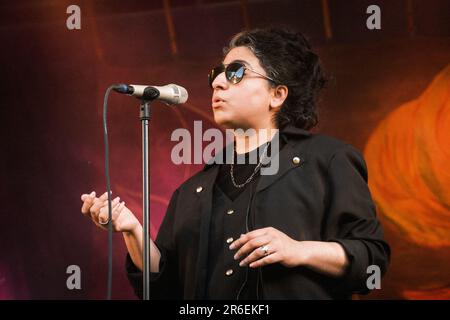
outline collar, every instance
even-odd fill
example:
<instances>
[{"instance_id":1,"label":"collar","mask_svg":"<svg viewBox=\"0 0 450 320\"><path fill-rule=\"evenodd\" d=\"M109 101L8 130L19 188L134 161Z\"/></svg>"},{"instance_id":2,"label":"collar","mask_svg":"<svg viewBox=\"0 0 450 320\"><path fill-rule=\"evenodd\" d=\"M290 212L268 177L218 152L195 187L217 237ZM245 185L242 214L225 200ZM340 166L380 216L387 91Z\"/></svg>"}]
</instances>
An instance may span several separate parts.
<instances>
[{"instance_id":1,"label":"collar","mask_svg":"<svg viewBox=\"0 0 450 320\"><path fill-rule=\"evenodd\" d=\"M284 139L287 144L292 144L294 140L296 140L303 137L307 137L313 134L309 131L296 127L292 125L288 125L279 131L282 139ZM223 154L230 148L234 148L234 143L232 142L227 145L216 155L210 158L206 163L203 169L205 171L219 163L219 159L224 159ZM231 151L230 154L234 154Z\"/></svg>"}]
</instances>

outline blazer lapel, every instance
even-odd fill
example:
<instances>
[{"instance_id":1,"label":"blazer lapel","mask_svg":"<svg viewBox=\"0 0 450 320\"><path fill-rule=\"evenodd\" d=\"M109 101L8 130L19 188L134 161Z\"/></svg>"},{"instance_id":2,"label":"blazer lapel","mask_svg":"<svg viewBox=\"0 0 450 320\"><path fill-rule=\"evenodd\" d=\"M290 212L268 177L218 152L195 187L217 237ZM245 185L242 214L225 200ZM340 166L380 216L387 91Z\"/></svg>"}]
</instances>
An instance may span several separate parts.
<instances>
[{"instance_id":1,"label":"blazer lapel","mask_svg":"<svg viewBox=\"0 0 450 320\"><path fill-rule=\"evenodd\" d=\"M266 167L273 165L273 161L278 161L278 170L276 173L268 175L261 175L261 177L256 188L256 193L257 193L267 188L283 176L289 171L293 169L302 165L305 160L303 154L295 148L288 142L281 150L278 154L271 158L271 162L263 166Z\"/></svg>"}]
</instances>

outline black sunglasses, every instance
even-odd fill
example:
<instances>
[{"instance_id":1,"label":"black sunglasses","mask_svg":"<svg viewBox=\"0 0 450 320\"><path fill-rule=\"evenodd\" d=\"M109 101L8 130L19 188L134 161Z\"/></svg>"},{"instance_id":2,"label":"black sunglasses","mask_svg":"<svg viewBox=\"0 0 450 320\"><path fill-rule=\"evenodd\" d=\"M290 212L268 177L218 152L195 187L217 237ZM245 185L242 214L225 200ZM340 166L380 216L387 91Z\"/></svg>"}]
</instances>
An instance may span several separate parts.
<instances>
[{"instance_id":1,"label":"black sunglasses","mask_svg":"<svg viewBox=\"0 0 450 320\"><path fill-rule=\"evenodd\" d=\"M245 70L248 70L257 74L266 79L271 81L275 83L275 80L258 72L253 70L242 63L238 62L234 62L227 65L222 64L212 69L208 75L209 85L212 88L213 81L217 76L223 72L225 72L225 76L228 82L235 84L239 83L243 78L245 74Z\"/></svg>"}]
</instances>

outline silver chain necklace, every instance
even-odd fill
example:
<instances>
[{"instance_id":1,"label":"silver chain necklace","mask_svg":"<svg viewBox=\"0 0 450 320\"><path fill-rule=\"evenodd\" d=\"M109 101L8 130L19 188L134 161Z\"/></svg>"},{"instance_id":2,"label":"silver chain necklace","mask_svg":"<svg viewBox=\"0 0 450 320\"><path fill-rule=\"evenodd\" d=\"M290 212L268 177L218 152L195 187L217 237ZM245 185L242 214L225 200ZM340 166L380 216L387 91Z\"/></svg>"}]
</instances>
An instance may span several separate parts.
<instances>
[{"instance_id":1,"label":"silver chain necklace","mask_svg":"<svg viewBox=\"0 0 450 320\"><path fill-rule=\"evenodd\" d=\"M260 158L259 162L255 168L254 172L252 174L244 183L240 184L236 183L234 176L234 163L231 164L230 169L230 174L233 185L237 188L241 188L248 184L254 177L262 165L262 160L265 155L269 145L270 145L270 140L266 145L265 149L264 149L263 153Z\"/></svg>"}]
</instances>

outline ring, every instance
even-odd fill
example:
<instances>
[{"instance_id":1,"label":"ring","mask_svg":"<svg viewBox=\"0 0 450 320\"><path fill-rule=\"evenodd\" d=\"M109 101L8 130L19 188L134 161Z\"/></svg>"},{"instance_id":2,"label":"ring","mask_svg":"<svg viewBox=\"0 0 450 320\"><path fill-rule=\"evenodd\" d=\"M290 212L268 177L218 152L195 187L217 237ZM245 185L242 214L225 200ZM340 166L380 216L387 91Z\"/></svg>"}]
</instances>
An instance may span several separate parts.
<instances>
[{"instance_id":1,"label":"ring","mask_svg":"<svg viewBox=\"0 0 450 320\"><path fill-rule=\"evenodd\" d=\"M263 251L265 257L266 256L269 254L269 246L267 245L263 245L265 246L261 246L260 249L261 250Z\"/></svg>"}]
</instances>

